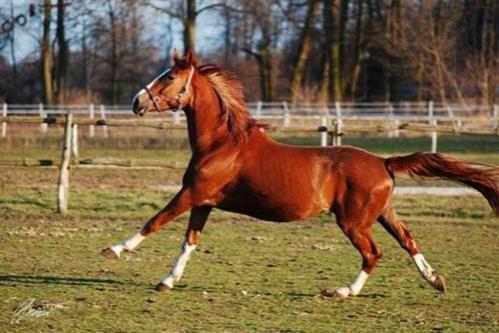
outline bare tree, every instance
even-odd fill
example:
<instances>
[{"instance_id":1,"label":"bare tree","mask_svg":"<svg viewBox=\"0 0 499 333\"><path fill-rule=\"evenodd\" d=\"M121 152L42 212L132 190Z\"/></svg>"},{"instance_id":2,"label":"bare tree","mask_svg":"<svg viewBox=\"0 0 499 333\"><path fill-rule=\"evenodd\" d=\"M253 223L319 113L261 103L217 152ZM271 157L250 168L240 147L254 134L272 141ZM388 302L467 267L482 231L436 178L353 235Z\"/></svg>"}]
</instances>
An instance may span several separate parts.
<instances>
[{"instance_id":1,"label":"bare tree","mask_svg":"<svg viewBox=\"0 0 499 333\"><path fill-rule=\"evenodd\" d=\"M340 21L341 23L340 10L340 1L346 1L344 0L324 0L323 9L323 32L325 36L324 41L325 60L323 64L324 67L323 72L323 87L327 86L327 100L336 101L342 101L341 53L340 44L342 40L341 36Z\"/></svg>"},{"instance_id":2,"label":"bare tree","mask_svg":"<svg viewBox=\"0 0 499 333\"><path fill-rule=\"evenodd\" d=\"M50 32L51 16L51 9L52 9L50 0L44 0L44 4L43 8L44 12L43 21L43 33L40 47L41 55L41 68L42 76L43 98L43 102L50 105L54 103L55 101L52 73L53 61Z\"/></svg>"},{"instance_id":3,"label":"bare tree","mask_svg":"<svg viewBox=\"0 0 499 333\"><path fill-rule=\"evenodd\" d=\"M142 4L153 8L156 10L180 21L184 27L183 36L184 50L191 49L195 50L196 30L196 20L199 15L205 11L217 8L230 8L228 5L222 2L212 3L199 8L198 8L196 0L183 0L179 3L172 5L170 2L169 6L159 6L155 3L147 0L142 0Z\"/></svg>"},{"instance_id":4,"label":"bare tree","mask_svg":"<svg viewBox=\"0 0 499 333\"><path fill-rule=\"evenodd\" d=\"M304 74L306 61L311 48L312 40L312 33L315 16L320 4L319 0L308 0L308 5L306 17L300 35L298 43L298 48L293 61L291 84L290 85L290 99L293 106L296 104L298 98L298 94Z\"/></svg>"},{"instance_id":5,"label":"bare tree","mask_svg":"<svg viewBox=\"0 0 499 333\"><path fill-rule=\"evenodd\" d=\"M57 22L56 35L58 47L58 59L56 75L56 103L61 104L65 103L65 96L67 80L68 69L69 63L69 51L68 42L65 36L65 9L68 4L63 1L65 0L58 0L57 5Z\"/></svg>"}]
</instances>

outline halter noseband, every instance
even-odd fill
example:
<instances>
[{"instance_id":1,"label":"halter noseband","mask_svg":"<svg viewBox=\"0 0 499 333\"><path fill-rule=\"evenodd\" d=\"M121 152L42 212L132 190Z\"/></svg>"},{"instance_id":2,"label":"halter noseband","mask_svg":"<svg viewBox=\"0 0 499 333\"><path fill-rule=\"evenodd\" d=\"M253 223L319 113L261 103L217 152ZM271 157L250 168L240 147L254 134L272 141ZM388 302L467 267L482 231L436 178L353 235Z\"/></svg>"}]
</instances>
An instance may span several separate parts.
<instances>
[{"instance_id":1,"label":"halter noseband","mask_svg":"<svg viewBox=\"0 0 499 333\"><path fill-rule=\"evenodd\" d=\"M191 66L189 73L188 79L184 85L179 91L179 92L174 98L170 97L164 98L166 99L166 103L170 108L170 110L174 112L180 109L182 109L187 105L181 105L181 100L184 96L189 90L191 83L195 70L194 66ZM156 111L161 112L161 110L158 104L161 100L159 96L155 96L152 94L147 86L142 87L147 93L150 100L152 101ZM173 103L174 102L177 104L173 105Z\"/></svg>"}]
</instances>

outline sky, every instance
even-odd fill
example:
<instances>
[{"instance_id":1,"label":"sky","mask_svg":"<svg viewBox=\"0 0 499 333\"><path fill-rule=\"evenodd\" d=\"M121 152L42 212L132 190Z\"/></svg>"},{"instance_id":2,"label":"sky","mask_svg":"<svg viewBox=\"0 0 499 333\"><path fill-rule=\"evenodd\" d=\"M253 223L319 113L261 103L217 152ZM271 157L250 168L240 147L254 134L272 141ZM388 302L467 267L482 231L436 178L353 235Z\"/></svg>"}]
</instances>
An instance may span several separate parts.
<instances>
[{"instance_id":1,"label":"sky","mask_svg":"<svg viewBox=\"0 0 499 333\"><path fill-rule=\"evenodd\" d=\"M2 24L11 17L11 9L13 9L14 18L23 13L28 19L26 25L22 27L16 24L14 29L15 38L14 53L18 63L31 54L38 53L38 41L42 35L41 26L42 18L41 18L39 5L42 0L0 0L0 32L2 29ZM212 51L218 47L223 33L222 26L217 24L217 18L209 11L203 11L197 19L197 25L203 29L197 29L196 42L198 52L205 53ZM156 36L155 40L159 49L164 49L164 35L166 32L166 22L171 19L168 15L159 13L152 9L146 9L144 19L147 23L144 33ZM172 19L173 41L173 47L182 49L182 34L183 28L178 20ZM38 15L29 18L28 11L29 3L36 3ZM0 53L6 57L10 62L12 49L8 45ZM79 43L70 44L70 48L74 50L79 48ZM0 43L5 42L6 34L0 34ZM81 3L86 0L72 0L73 4ZM157 1L159 5L164 5L166 1ZM74 37L75 34L68 33L68 38ZM54 23L56 14L54 9L53 15ZM56 0L51 0L54 4ZM77 26L74 31L77 31Z\"/></svg>"}]
</instances>

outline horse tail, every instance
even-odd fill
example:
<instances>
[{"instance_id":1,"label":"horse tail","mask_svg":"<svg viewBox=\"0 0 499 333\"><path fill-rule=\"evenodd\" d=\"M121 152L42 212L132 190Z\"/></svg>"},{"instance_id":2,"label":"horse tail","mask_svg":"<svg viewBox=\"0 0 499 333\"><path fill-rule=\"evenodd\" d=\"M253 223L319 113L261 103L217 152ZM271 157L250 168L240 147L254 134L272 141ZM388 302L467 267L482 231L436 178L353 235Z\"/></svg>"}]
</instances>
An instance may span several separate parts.
<instances>
[{"instance_id":1,"label":"horse tail","mask_svg":"<svg viewBox=\"0 0 499 333\"><path fill-rule=\"evenodd\" d=\"M485 197L492 208L496 216L499 217L499 167L467 162L456 159L447 155L436 153L431 153L420 152L405 156L394 156L385 160L385 166L389 173L393 176L397 173L404 173L415 179L428 178L438 178L455 181L473 188L478 191Z\"/></svg>"}]
</instances>

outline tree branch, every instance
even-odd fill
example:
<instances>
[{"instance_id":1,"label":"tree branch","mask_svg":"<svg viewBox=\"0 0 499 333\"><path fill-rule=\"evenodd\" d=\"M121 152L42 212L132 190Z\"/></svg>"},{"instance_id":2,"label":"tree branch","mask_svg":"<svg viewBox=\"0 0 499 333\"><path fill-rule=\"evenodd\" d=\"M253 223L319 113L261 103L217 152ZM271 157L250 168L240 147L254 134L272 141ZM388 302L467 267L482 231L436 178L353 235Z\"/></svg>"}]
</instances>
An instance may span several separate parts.
<instances>
[{"instance_id":1,"label":"tree branch","mask_svg":"<svg viewBox=\"0 0 499 333\"><path fill-rule=\"evenodd\" d=\"M258 59L259 59L263 56L259 53L257 53L251 50L252 49L245 48L241 48L242 51Z\"/></svg>"},{"instance_id":2,"label":"tree branch","mask_svg":"<svg viewBox=\"0 0 499 333\"><path fill-rule=\"evenodd\" d=\"M168 8L161 7L149 2L143 1L141 3L146 6L148 6L160 12L168 15L179 20L183 23L187 23L187 21L183 16L176 12L171 10Z\"/></svg>"}]
</instances>

